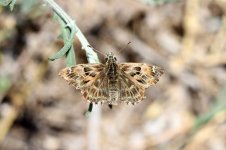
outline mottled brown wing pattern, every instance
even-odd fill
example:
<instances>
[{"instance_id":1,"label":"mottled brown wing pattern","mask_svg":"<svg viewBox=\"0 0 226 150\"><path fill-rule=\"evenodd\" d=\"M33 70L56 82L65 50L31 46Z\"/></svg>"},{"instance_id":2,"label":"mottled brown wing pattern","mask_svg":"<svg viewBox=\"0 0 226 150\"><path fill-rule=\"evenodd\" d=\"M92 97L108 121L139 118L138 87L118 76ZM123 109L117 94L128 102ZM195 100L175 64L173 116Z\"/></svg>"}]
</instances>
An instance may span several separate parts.
<instances>
[{"instance_id":1,"label":"mottled brown wing pattern","mask_svg":"<svg viewBox=\"0 0 226 150\"><path fill-rule=\"evenodd\" d=\"M59 72L59 76L60 76L66 80L69 84L74 86L77 89L83 89L89 87L98 77L99 79L100 74L104 72L105 66L104 64L79 64L72 67L68 67L63 69Z\"/></svg>"},{"instance_id":2,"label":"mottled brown wing pattern","mask_svg":"<svg viewBox=\"0 0 226 150\"><path fill-rule=\"evenodd\" d=\"M87 87L83 89L82 90L81 92L84 98L89 101L89 102L94 103L96 104L100 102L102 103L106 103L109 97L108 88L108 83L107 79L108 80L107 76L104 75L106 74L100 74L100 75L92 84L92 85Z\"/></svg>"},{"instance_id":3,"label":"mottled brown wing pattern","mask_svg":"<svg viewBox=\"0 0 226 150\"><path fill-rule=\"evenodd\" d=\"M144 98L144 88L138 85L137 85L127 77L125 75L121 75L119 79L121 80L119 80L120 86L120 101L122 102L134 104L139 102L140 101Z\"/></svg>"},{"instance_id":4,"label":"mottled brown wing pattern","mask_svg":"<svg viewBox=\"0 0 226 150\"><path fill-rule=\"evenodd\" d=\"M70 67L65 68L60 71L59 75L65 79L69 84L73 85L76 89L80 89L82 94L85 99L92 103L100 103L98 102L116 105L122 103L122 102L135 104L145 98L144 93L146 88L157 83L159 81L159 77L163 74L163 69L157 66L140 63L126 63L116 64L114 59L112 62L104 64L81 64ZM110 68L115 66L117 68Z\"/></svg>"},{"instance_id":5,"label":"mottled brown wing pattern","mask_svg":"<svg viewBox=\"0 0 226 150\"><path fill-rule=\"evenodd\" d=\"M132 81L133 81L134 85L138 85L143 88L147 88L152 85L156 84L159 80L160 77L163 73L164 72L162 68L159 67L154 65L150 65L143 63L121 63L120 65L119 63L119 68L122 72L122 74L123 74Z\"/></svg>"},{"instance_id":6,"label":"mottled brown wing pattern","mask_svg":"<svg viewBox=\"0 0 226 150\"><path fill-rule=\"evenodd\" d=\"M74 86L76 89L80 89L82 94L84 98L90 102L95 103L101 102L105 102L108 98L109 94L107 89L108 85L107 77L104 70L105 69L105 65L101 64L80 64L72 67L68 67L61 70L59 74L60 76L66 80L69 84Z\"/></svg>"}]
</instances>

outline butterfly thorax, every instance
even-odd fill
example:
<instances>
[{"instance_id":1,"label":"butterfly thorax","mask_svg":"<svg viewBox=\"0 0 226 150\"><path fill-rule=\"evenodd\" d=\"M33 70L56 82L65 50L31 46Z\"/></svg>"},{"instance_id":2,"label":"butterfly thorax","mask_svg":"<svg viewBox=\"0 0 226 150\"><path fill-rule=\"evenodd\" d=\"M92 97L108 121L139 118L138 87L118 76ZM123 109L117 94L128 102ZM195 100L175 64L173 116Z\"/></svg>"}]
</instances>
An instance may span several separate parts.
<instances>
[{"instance_id":1,"label":"butterfly thorax","mask_svg":"<svg viewBox=\"0 0 226 150\"><path fill-rule=\"evenodd\" d=\"M117 66L118 67L115 60L112 59L112 60L106 62L107 67L106 71L107 79L108 77L109 87L110 85L109 90L117 90L117 87L116 87L118 80L118 75L117 68L118 70Z\"/></svg>"},{"instance_id":2,"label":"butterfly thorax","mask_svg":"<svg viewBox=\"0 0 226 150\"><path fill-rule=\"evenodd\" d=\"M117 77L118 76L117 71L116 57L112 54L114 53L110 53L108 54L107 55L106 60L106 64L107 68L106 73L109 78L110 79L115 80Z\"/></svg>"},{"instance_id":3,"label":"butterfly thorax","mask_svg":"<svg viewBox=\"0 0 226 150\"><path fill-rule=\"evenodd\" d=\"M117 64L116 63L112 63L108 65L107 73L107 77L108 75L109 79L113 79L113 80L117 78L118 74L117 76Z\"/></svg>"}]
</instances>

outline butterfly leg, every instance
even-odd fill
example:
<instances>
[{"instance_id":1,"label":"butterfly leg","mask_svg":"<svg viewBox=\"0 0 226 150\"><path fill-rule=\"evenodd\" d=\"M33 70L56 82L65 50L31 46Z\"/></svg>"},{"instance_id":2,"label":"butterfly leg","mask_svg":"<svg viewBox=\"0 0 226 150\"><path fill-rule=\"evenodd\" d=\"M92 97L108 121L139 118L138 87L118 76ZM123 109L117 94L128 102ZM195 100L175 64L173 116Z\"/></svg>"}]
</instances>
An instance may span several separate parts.
<instances>
[{"instance_id":1,"label":"butterfly leg","mask_svg":"<svg viewBox=\"0 0 226 150\"><path fill-rule=\"evenodd\" d=\"M90 103L88 108L88 112L92 112L93 105L94 104Z\"/></svg>"},{"instance_id":2,"label":"butterfly leg","mask_svg":"<svg viewBox=\"0 0 226 150\"><path fill-rule=\"evenodd\" d=\"M88 117L91 113L93 108L93 103L90 103L87 111L84 112L84 116Z\"/></svg>"}]
</instances>

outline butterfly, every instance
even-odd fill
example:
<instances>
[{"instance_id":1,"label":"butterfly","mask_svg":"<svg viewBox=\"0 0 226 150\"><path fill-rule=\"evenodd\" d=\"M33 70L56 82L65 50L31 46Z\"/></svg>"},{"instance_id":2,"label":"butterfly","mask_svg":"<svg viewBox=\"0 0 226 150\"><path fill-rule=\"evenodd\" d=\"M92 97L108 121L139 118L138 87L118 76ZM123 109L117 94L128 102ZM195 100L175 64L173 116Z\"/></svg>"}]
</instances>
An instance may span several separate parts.
<instances>
[{"instance_id":1,"label":"butterfly","mask_svg":"<svg viewBox=\"0 0 226 150\"><path fill-rule=\"evenodd\" d=\"M63 69L59 72L59 76L66 80L69 84L80 90L84 98L92 104L104 103L110 106L115 105L122 103L127 103L135 104L139 102L145 98L144 93L146 88L156 84L159 80L160 76L163 74L164 70L158 66L141 63L118 63L116 58L111 51L106 57L105 64L97 63L83 64L79 64L71 67L67 67Z\"/></svg>"}]
</instances>

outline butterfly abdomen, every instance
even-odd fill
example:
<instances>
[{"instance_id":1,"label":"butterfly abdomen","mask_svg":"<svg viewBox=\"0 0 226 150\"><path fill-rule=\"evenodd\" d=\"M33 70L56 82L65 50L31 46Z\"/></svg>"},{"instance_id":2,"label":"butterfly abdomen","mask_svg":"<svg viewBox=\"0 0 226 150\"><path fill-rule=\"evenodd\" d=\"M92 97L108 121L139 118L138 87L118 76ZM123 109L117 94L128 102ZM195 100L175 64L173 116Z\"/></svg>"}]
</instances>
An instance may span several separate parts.
<instances>
[{"instance_id":1,"label":"butterfly abdomen","mask_svg":"<svg viewBox=\"0 0 226 150\"><path fill-rule=\"evenodd\" d=\"M108 89L109 97L108 101L109 100L111 104L115 105L119 103L118 102L120 94L118 85L119 85L118 82L117 76L116 78L109 78Z\"/></svg>"}]
</instances>

